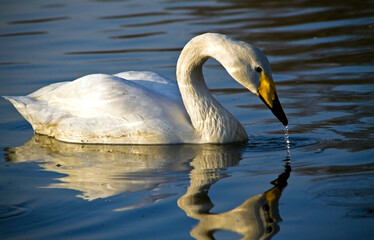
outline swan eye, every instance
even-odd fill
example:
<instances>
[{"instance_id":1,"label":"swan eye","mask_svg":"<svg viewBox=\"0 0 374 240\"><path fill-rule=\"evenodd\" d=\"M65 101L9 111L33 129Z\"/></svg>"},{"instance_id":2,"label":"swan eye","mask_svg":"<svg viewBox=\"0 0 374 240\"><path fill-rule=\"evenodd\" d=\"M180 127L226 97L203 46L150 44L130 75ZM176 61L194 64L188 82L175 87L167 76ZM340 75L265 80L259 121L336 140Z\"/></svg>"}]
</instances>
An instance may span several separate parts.
<instances>
[{"instance_id":1,"label":"swan eye","mask_svg":"<svg viewBox=\"0 0 374 240\"><path fill-rule=\"evenodd\" d=\"M255 70L256 72L261 73L263 71L261 67L256 67Z\"/></svg>"}]
</instances>

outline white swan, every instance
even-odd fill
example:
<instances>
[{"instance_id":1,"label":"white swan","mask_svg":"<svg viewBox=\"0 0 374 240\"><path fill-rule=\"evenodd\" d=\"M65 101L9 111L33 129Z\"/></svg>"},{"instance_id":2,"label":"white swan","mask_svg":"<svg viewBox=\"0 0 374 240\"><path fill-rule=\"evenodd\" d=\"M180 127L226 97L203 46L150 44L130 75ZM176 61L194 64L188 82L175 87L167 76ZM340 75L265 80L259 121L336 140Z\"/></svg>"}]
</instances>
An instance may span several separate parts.
<instances>
[{"instance_id":1,"label":"white swan","mask_svg":"<svg viewBox=\"0 0 374 240\"><path fill-rule=\"evenodd\" d=\"M198 36L189 41L181 52L177 65L177 82L163 78L153 72L125 72L114 75L96 74L85 76L70 82L55 83L40 89L26 96L5 96L16 108L32 126L35 132L54 137L59 140L69 142L128 144L165 144L188 143L224 143L246 141L248 137L242 125L220 104L214 99L205 83L202 72L202 66L208 58L212 57L222 64L229 74L239 83L260 97L282 123L287 126L288 121L278 100L275 85L272 78L270 65L265 55L257 48L244 42L237 41L221 34L207 33Z\"/></svg>"}]
</instances>

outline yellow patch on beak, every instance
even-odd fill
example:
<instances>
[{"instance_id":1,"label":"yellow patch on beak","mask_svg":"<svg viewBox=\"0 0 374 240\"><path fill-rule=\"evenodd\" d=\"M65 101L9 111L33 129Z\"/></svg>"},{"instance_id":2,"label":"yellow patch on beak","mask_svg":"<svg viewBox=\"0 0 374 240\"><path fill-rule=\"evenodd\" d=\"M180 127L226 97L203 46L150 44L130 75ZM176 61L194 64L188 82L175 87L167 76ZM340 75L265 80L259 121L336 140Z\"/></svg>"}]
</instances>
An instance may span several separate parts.
<instances>
[{"instance_id":1,"label":"yellow patch on beak","mask_svg":"<svg viewBox=\"0 0 374 240\"><path fill-rule=\"evenodd\" d=\"M276 96L276 89L275 84L272 78L273 77L271 77L267 75L262 71L261 73L259 85L257 91L257 95L260 95L264 100L267 105L271 108L273 108L273 101L275 100Z\"/></svg>"}]
</instances>

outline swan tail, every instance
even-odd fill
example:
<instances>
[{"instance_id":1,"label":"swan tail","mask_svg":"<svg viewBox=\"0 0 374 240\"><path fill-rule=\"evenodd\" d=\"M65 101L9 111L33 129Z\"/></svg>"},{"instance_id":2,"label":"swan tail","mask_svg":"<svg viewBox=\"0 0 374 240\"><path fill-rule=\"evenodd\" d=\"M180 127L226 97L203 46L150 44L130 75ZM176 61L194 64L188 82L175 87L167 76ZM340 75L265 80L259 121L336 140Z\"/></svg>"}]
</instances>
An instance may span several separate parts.
<instances>
[{"instance_id":1,"label":"swan tail","mask_svg":"<svg viewBox=\"0 0 374 240\"><path fill-rule=\"evenodd\" d=\"M26 120L30 122L27 110L27 105L29 101L27 98L28 97L16 96L3 96L3 98L9 101Z\"/></svg>"},{"instance_id":2,"label":"swan tail","mask_svg":"<svg viewBox=\"0 0 374 240\"><path fill-rule=\"evenodd\" d=\"M56 127L61 119L66 117L66 115L60 111L56 111L53 106L47 104L46 102L38 100L28 96L2 96L7 100L14 105L16 109L31 125L35 132L45 135L51 136L53 137L55 135Z\"/></svg>"}]
</instances>

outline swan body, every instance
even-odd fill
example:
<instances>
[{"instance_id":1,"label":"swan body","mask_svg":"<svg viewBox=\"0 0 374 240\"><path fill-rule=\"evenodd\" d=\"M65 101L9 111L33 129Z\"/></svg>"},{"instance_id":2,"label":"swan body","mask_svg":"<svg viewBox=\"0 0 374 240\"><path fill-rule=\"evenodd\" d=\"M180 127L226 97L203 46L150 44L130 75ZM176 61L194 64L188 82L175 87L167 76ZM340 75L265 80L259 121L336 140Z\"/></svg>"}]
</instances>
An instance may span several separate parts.
<instances>
[{"instance_id":1,"label":"swan body","mask_svg":"<svg viewBox=\"0 0 374 240\"><path fill-rule=\"evenodd\" d=\"M287 119L281 107L276 94L275 85L271 77L270 65L264 54L257 48L246 43L237 41L223 35L211 33L207 33L193 38L183 49L177 63L177 82L164 78L153 72L124 72L113 75L99 74L88 75L72 81L52 84L42 88L26 96L5 96L16 108L32 126L35 132L53 137L61 141L87 143L136 144L216 143L222 143L246 141L248 137L243 127L211 94L205 83L202 72L202 66L208 58L212 57L219 61L233 78L252 92L258 95L284 125L287 125Z\"/></svg>"}]
</instances>

